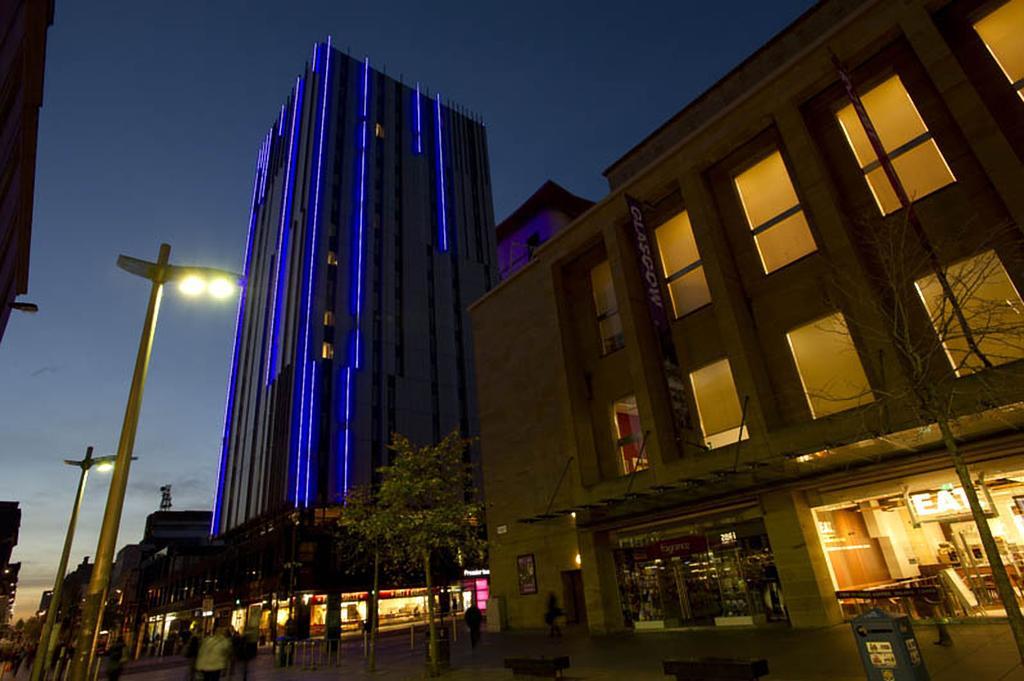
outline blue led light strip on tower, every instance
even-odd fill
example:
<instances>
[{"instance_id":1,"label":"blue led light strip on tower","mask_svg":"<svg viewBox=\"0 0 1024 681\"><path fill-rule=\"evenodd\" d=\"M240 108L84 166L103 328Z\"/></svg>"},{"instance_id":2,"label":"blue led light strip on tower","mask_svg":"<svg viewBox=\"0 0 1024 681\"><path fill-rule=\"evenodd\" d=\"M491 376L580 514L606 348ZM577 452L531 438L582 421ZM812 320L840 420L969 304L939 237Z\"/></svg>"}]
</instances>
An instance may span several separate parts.
<instances>
[{"instance_id":1,"label":"blue led light strip on tower","mask_svg":"<svg viewBox=\"0 0 1024 681\"><path fill-rule=\"evenodd\" d=\"M420 155L423 153L422 138L421 111L421 99L420 84L417 82L414 97L414 143L413 150L416 155Z\"/></svg>"},{"instance_id":2,"label":"blue led light strip on tower","mask_svg":"<svg viewBox=\"0 0 1024 681\"><path fill-rule=\"evenodd\" d=\"M265 138L259 149L252 196L246 246L244 255L243 274L236 314L235 333L225 409L221 454L218 466L218 477L212 514L210 534L216 536L220 527L220 518L226 472L227 454L229 444L237 378L241 334L244 320L244 313L254 234L261 198L258 190L267 175L266 166L266 150L269 141Z\"/></svg>"},{"instance_id":3,"label":"blue led light strip on tower","mask_svg":"<svg viewBox=\"0 0 1024 681\"><path fill-rule=\"evenodd\" d=\"M438 203L438 242L440 251L445 253L448 249L448 231L446 201L444 151L441 96L438 92L435 100L436 140Z\"/></svg>"},{"instance_id":4,"label":"blue led light strip on tower","mask_svg":"<svg viewBox=\"0 0 1024 681\"><path fill-rule=\"evenodd\" d=\"M368 136L369 62L369 58L364 58L363 81L358 130L358 140L359 164L356 221L356 234L355 253L356 267L354 271L355 281L352 303L352 312L355 317L355 324L352 347L351 366L357 369L361 367L361 323L364 237L365 227L365 206Z\"/></svg>"},{"instance_id":5,"label":"blue led light strip on tower","mask_svg":"<svg viewBox=\"0 0 1024 681\"><path fill-rule=\"evenodd\" d=\"M326 126L330 56L330 37L323 53L325 62L322 75L322 87L316 127L316 162L311 195L311 206L308 213L311 217L307 231L309 235L307 244L308 272L304 289L305 295L305 305L303 316L304 339L300 357L301 373L301 384L299 404L298 437L296 444L297 463L296 488L296 506L301 496L303 506L308 506L310 462L312 451L312 428L316 361L310 357L309 344L313 322L312 309L314 280L317 258L317 238L324 141ZM319 42L314 51L313 72L318 72Z\"/></svg>"},{"instance_id":6,"label":"blue led light strip on tower","mask_svg":"<svg viewBox=\"0 0 1024 681\"><path fill-rule=\"evenodd\" d=\"M288 250L291 215L294 195L295 147L297 142L296 127L298 116L302 103L304 79L300 77L296 80L295 95L293 99L292 118L281 213L279 232L277 245L273 294L273 306L271 310L270 338L270 353L266 368L265 384L269 386L272 372L276 365L277 349L281 312L280 308L283 298L280 294L284 283L280 280L285 276L286 267L282 265Z\"/></svg>"},{"instance_id":7,"label":"blue led light strip on tower","mask_svg":"<svg viewBox=\"0 0 1024 681\"><path fill-rule=\"evenodd\" d=\"M356 263L353 273L355 278L352 284L351 311L353 315L353 327L348 352L347 364L344 370L344 391L342 440L341 473L340 477L342 498L347 495L349 484L349 462L351 445L352 391L353 371L361 367L361 324L364 235L365 229L365 215L368 118L370 69L368 56L363 62L363 76L357 133L358 168L354 227L356 234L353 257Z\"/></svg>"}]
</instances>

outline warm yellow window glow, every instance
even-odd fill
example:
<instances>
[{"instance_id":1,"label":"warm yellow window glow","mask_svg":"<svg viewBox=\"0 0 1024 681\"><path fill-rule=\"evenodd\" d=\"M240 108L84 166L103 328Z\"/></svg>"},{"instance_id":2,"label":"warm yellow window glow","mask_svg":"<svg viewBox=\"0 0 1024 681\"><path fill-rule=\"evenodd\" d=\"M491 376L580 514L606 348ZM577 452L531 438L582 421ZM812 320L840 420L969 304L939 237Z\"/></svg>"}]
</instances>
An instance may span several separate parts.
<instances>
[{"instance_id":1,"label":"warm yellow window glow","mask_svg":"<svg viewBox=\"0 0 1024 681\"><path fill-rule=\"evenodd\" d=\"M861 100L903 187L912 202L956 181L899 77L894 76L861 95ZM899 210L901 206L894 190L884 173L854 107L850 103L837 112L837 117L873 195L883 215Z\"/></svg>"},{"instance_id":2,"label":"warm yellow window glow","mask_svg":"<svg viewBox=\"0 0 1024 681\"><path fill-rule=\"evenodd\" d=\"M620 473L629 474L648 467L648 460L643 445L643 436L635 395L630 395L614 402L612 409L613 432L615 436L615 443L619 456Z\"/></svg>"},{"instance_id":3,"label":"warm yellow window glow","mask_svg":"<svg viewBox=\"0 0 1024 681\"><path fill-rule=\"evenodd\" d=\"M745 424L741 435L742 410L733 379L729 359L722 359L690 373L690 379L706 444L710 448L721 447L749 437Z\"/></svg>"},{"instance_id":4,"label":"warm yellow window glow","mask_svg":"<svg viewBox=\"0 0 1024 681\"><path fill-rule=\"evenodd\" d=\"M946 269L946 277L980 351L993 366L1024 358L1024 306L1021 297L995 252L988 251L979 255L952 265ZM985 365L976 354L970 351L962 327L956 317L951 302L943 294L942 289L935 274L916 281L916 288L927 310L952 367L959 377L982 369Z\"/></svg>"},{"instance_id":5,"label":"warm yellow window glow","mask_svg":"<svg viewBox=\"0 0 1024 681\"><path fill-rule=\"evenodd\" d=\"M336 253L333 251L328 251L327 256L327 265L337 265L338 261Z\"/></svg>"},{"instance_id":6,"label":"warm yellow window glow","mask_svg":"<svg viewBox=\"0 0 1024 681\"><path fill-rule=\"evenodd\" d=\"M328 342L323 342L322 349L322 359L333 359L334 351L333 344Z\"/></svg>"},{"instance_id":7,"label":"warm yellow window glow","mask_svg":"<svg viewBox=\"0 0 1024 681\"><path fill-rule=\"evenodd\" d=\"M1024 100L1024 0L1010 0L976 23L974 27L984 43L1020 97Z\"/></svg>"},{"instance_id":8,"label":"warm yellow window glow","mask_svg":"<svg viewBox=\"0 0 1024 681\"><path fill-rule=\"evenodd\" d=\"M775 152L734 178L735 184L765 272L770 273L816 250L816 246L786 167L780 152Z\"/></svg>"},{"instance_id":9,"label":"warm yellow window glow","mask_svg":"<svg viewBox=\"0 0 1024 681\"><path fill-rule=\"evenodd\" d=\"M869 403L874 399L866 376L844 318L841 313L836 313L788 332L787 338L797 367L812 416L818 418Z\"/></svg>"},{"instance_id":10,"label":"warm yellow window glow","mask_svg":"<svg viewBox=\"0 0 1024 681\"><path fill-rule=\"evenodd\" d=\"M594 304L602 346L602 354L607 354L624 347L624 337L619 313L617 309L617 301L612 279L610 266L607 260L590 270L590 275Z\"/></svg>"},{"instance_id":11,"label":"warm yellow window glow","mask_svg":"<svg viewBox=\"0 0 1024 681\"><path fill-rule=\"evenodd\" d=\"M379 123L375 123L375 136L380 139L384 139L384 127Z\"/></svg>"},{"instance_id":12,"label":"warm yellow window glow","mask_svg":"<svg viewBox=\"0 0 1024 681\"><path fill-rule=\"evenodd\" d=\"M324 326L334 326L335 322L334 312L329 310L324 312L323 322Z\"/></svg>"},{"instance_id":13,"label":"warm yellow window glow","mask_svg":"<svg viewBox=\"0 0 1024 681\"><path fill-rule=\"evenodd\" d=\"M683 211L655 230L655 237L659 251L664 275L667 282L676 318L712 302L704 273L701 257L696 244L691 223L687 212Z\"/></svg>"}]
</instances>

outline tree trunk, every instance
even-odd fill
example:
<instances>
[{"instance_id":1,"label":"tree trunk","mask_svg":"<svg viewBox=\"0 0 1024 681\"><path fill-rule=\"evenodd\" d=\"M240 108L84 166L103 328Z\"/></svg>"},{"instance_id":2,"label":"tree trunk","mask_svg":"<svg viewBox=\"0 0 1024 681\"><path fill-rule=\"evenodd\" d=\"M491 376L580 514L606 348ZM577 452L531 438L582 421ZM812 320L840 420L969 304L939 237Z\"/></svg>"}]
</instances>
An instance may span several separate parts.
<instances>
[{"instance_id":1,"label":"tree trunk","mask_svg":"<svg viewBox=\"0 0 1024 681\"><path fill-rule=\"evenodd\" d=\"M429 663L428 668L430 676L437 676L439 673L439 666L438 662L439 654L439 648L437 635L437 631L434 618L434 607L433 590L431 570L431 557L429 551L425 551L423 557L427 591L427 601L429 642L428 646L429 652Z\"/></svg>"},{"instance_id":2,"label":"tree trunk","mask_svg":"<svg viewBox=\"0 0 1024 681\"><path fill-rule=\"evenodd\" d=\"M380 553L379 548L375 548L374 553L373 584L373 588L370 601L370 611L368 615L370 618L370 624L368 648L368 668L370 672L374 672L376 668L376 640L377 636L379 615L378 611L379 597L379 567Z\"/></svg>"},{"instance_id":3,"label":"tree trunk","mask_svg":"<svg viewBox=\"0 0 1024 681\"><path fill-rule=\"evenodd\" d=\"M944 444L953 462L956 472L970 508L972 516L977 528L990 566L997 590L1005 610L1019 655L1024 662L1024 621L1016 595L981 505L967 466L962 456L951 430L948 419L939 418L937 422L941 432Z\"/></svg>"}]
</instances>

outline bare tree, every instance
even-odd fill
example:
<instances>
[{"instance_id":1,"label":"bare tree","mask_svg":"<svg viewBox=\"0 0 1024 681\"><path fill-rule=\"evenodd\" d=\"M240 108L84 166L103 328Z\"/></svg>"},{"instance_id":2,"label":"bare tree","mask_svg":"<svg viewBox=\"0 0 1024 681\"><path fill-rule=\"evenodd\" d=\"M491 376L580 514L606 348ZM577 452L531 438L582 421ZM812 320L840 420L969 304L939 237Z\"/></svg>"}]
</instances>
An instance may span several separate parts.
<instances>
[{"instance_id":1,"label":"bare tree","mask_svg":"<svg viewBox=\"0 0 1024 681\"><path fill-rule=\"evenodd\" d=\"M963 490L1022 660L1024 656L1024 618L961 448L958 432L965 420L992 413L1001 406L1021 401L1020 384L1024 371L1024 313L1021 300L1008 272L1018 270L1021 263L1020 231L1009 225L979 228L971 225L944 243L921 243L921 234L905 221L864 220L857 224L865 258L864 277L843 270L833 271L831 288L854 330L870 346L883 348L900 371L870 390L883 408L903 414L896 420L908 427L937 430Z\"/></svg>"}]
</instances>

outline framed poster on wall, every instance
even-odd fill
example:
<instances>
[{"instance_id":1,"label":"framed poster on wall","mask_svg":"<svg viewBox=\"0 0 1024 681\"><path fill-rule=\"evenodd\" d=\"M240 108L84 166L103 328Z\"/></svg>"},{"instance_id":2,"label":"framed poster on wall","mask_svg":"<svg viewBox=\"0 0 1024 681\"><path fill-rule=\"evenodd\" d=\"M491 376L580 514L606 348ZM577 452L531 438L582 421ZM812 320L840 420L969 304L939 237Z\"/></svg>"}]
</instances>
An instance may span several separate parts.
<instances>
[{"instance_id":1,"label":"framed poster on wall","mask_svg":"<svg viewBox=\"0 0 1024 681\"><path fill-rule=\"evenodd\" d=\"M536 575L535 559L534 554L525 554L517 557L517 571L519 590L520 595L527 595L536 594L538 590Z\"/></svg>"}]
</instances>

